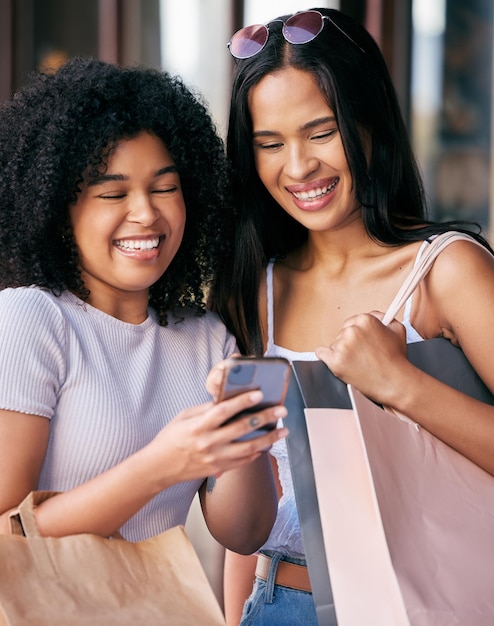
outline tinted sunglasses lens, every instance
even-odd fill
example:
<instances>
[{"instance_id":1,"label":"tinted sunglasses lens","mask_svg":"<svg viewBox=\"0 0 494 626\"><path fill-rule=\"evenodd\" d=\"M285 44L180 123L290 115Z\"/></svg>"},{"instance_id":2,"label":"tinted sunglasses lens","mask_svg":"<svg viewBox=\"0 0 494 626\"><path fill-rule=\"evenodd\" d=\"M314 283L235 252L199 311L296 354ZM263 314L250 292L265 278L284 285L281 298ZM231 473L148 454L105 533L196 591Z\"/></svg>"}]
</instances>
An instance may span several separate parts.
<instances>
[{"instance_id":1,"label":"tinted sunglasses lens","mask_svg":"<svg viewBox=\"0 0 494 626\"><path fill-rule=\"evenodd\" d=\"M263 25L253 25L241 29L234 34L229 44L230 51L233 56L240 59L246 59L258 53L266 44L269 35L267 27Z\"/></svg>"},{"instance_id":2,"label":"tinted sunglasses lens","mask_svg":"<svg viewBox=\"0 0 494 626\"><path fill-rule=\"evenodd\" d=\"M322 15L315 11L307 11L291 16L285 23L283 27L283 33L286 40L293 44L302 44L307 43L315 38L322 30L324 23Z\"/></svg>"}]
</instances>

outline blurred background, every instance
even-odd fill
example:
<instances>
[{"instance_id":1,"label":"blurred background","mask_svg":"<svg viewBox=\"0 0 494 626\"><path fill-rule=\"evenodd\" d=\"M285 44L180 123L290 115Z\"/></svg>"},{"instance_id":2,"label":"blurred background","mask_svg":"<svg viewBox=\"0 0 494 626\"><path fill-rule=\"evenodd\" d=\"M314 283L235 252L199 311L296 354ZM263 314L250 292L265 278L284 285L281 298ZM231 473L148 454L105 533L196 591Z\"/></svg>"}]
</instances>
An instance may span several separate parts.
<instances>
[{"instance_id":1,"label":"blurred background","mask_svg":"<svg viewBox=\"0 0 494 626\"><path fill-rule=\"evenodd\" d=\"M363 23L381 46L394 80L424 178L432 216L439 219L457 217L472 218L480 222L486 235L493 241L494 227L494 168L492 156L493 130L493 40L494 0L331 0L316 0L316 5L340 9ZM225 46L234 31L246 24L263 23L274 17L315 6L304 0L0 0L0 99L7 99L24 82L27 73L36 68L54 68L72 55L88 55L123 64L144 64L181 74L188 84L204 94L221 134L225 134L232 60Z\"/></svg>"},{"instance_id":2,"label":"blurred background","mask_svg":"<svg viewBox=\"0 0 494 626\"><path fill-rule=\"evenodd\" d=\"M479 222L490 241L494 242L493 85L494 78L493 49L494 0L345 0L310 2L296 0L0 0L0 99L7 99L22 85L28 73L37 68L52 71L71 56L84 55L124 64L143 64L180 74L188 85L204 95L221 134L225 135L231 73L233 62L225 46L234 32L246 24L263 23L277 16L317 6L340 9L365 25L381 47L393 77L424 179L432 217L439 219L468 218ZM207 535L196 502L188 523L188 529L220 601L222 597L221 572L223 552Z\"/></svg>"}]
</instances>

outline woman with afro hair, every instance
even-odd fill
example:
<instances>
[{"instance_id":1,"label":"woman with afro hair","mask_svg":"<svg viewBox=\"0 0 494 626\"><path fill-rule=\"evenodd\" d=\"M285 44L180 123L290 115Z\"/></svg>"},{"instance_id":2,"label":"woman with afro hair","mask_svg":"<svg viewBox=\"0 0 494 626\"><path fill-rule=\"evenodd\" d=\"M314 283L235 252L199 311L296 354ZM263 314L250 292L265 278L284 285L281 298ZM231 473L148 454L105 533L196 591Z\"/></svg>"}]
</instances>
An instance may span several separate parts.
<instances>
[{"instance_id":1,"label":"woman with afro hair","mask_svg":"<svg viewBox=\"0 0 494 626\"><path fill-rule=\"evenodd\" d=\"M38 73L0 111L0 532L8 532L7 515L33 489L60 492L35 508L36 521L42 535L57 536L89 532L108 537L119 528L127 540L139 541L185 521L192 499L198 491L208 528L220 543L240 553L252 553L267 539L276 514L276 491L266 450L287 432L283 428L240 443L234 440L286 414L285 407L270 408L220 427L228 418L260 402L260 391L213 404L204 384L213 366L236 350L235 342L215 314L205 311L204 294L215 271L228 255L230 212L225 194L227 171L223 147L204 104L176 77L148 68L124 68L90 59L71 59L53 75Z\"/></svg>"}]
</instances>

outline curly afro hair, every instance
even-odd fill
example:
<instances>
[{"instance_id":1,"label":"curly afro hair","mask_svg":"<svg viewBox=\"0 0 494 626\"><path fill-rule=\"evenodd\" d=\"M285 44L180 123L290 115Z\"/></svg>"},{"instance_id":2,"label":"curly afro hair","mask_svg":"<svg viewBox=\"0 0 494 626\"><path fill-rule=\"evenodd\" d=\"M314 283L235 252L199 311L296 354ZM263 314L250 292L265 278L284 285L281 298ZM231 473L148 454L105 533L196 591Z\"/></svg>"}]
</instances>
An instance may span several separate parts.
<instances>
[{"instance_id":1,"label":"curly afro hair","mask_svg":"<svg viewBox=\"0 0 494 626\"><path fill-rule=\"evenodd\" d=\"M205 291L216 271L228 259L231 236L232 215L226 194L228 175L223 143L200 96L191 92L180 78L150 68L120 67L93 59L73 58L52 75L40 73L33 74L26 86L0 107L0 288L37 285L58 294L68 289L87 297L78 266L77 249L72 234L68 209L77 197L84 171L102 171L112 150L121 139L133 137L144 130L152 133L164 142L177 165L186 205L187 217L183 241L177 254L165 274L150 288L150 304L156 311L162 324L166 324L166 311L190 307L202 312L205 308Z\"/></svg>"}]
</instances>

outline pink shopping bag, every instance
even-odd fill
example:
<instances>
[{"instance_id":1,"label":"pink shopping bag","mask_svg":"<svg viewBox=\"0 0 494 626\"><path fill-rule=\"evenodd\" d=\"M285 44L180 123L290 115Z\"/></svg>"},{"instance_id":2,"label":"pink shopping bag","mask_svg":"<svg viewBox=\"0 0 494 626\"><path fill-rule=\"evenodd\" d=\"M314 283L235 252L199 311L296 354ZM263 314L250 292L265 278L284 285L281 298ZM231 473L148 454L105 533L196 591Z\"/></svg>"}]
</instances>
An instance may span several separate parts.
<instances>
[{"instance_id":1,"label":"pink shopping bag","mask_svg":"<svg viewBox=\"0 0 494 626\"><path fill-rule=\"evenodd\" d=\"M494 619L494 478L428 432L409 421L390 414L350 387L351 409L305 409L306 419L325 548L339 626L360 626L365 623L386 626L492 626Z\"/></svg>"},{"instance_id":2,"label":"pink shopping bag","mask_svg":"<svg viewBox=\"0 0 494 626\"><path fill-rule=\"evenodd\" d=\"M494 478L432 435L405 419L389 414L335 377L322 362L299 362L292 363L294 373L288 396L289 413L285 422L290 430L287 442L296 499L318 618L320 626L358 626L365 624L380 626L443 626L482 626L494 623ZM486 403L494 404L494 396L478 376L460 349L444 339L438 338L408 345L408 357L412 363L443 382ZM458 239L472 239L461 233L447 232L432 241L392 302L383 320L385 324L394 318L445 247Z\"/></svg>"}]
</instances>

